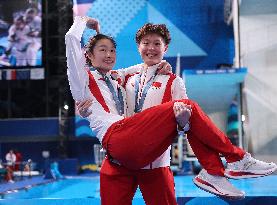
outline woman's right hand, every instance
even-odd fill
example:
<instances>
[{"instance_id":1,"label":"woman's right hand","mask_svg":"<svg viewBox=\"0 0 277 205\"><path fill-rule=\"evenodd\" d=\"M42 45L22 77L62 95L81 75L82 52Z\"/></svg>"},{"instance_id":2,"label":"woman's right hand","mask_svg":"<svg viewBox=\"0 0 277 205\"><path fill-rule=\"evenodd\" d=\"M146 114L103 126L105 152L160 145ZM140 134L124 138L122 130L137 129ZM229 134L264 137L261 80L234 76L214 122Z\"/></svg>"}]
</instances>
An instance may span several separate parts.
<instances>
[{"instance_id":1,"label":"woman's right hand","mask_svg":"<svg viewBox=\"0 0 277 205\"><path fill-rule=\"evenodd\" d=\"M192 114L192 109L191 105L184 104L183 102L174 102L173 109L174 113L177 123L181 128L185 128L186 124L189 123L189 120Z\"/></svg>"},{"instance_id":2,"label":"woman's right hand","mask_svg":"<svg viewBox=\"0 0 277 205\"><path fill-rule=\"evenodd\" d=\"M98 35L100 32L100 25L97 19L96 19L89 17L85 17L86 19L86 23L87 21L86 26L90 29L92 29L96 31Z\"/></svg>"}]
</instances>

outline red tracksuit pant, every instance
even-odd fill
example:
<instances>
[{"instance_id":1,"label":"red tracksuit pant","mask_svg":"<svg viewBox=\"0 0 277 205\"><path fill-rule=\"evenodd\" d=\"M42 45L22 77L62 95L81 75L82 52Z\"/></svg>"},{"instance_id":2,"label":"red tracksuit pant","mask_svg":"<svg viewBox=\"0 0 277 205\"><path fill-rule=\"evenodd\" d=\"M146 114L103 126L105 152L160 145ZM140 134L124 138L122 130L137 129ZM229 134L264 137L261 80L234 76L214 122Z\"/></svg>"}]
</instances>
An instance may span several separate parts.
<instances>
[{"instance_id":1,"label":"red tracksuit pant","mask_svg":"<svg viewBox=\"0 0 277 205\"><path fill-rule=\"evenodd\" d=\"M168 102L145 110L130 117L124 119L113 124L108 130L103 139L102 144L110 156L119 161L125 167L136 170L146 166L162 154L171 144L177 133L176 129L177 125L173 110L173 106L174 102ZM220 153L226 158L227 162L233 162L242 159L245 152L238 147L234 146L225 134L217 128L213 122L209 118L202 110L198 104L191 100L186 99L184 100L177 100L192 106L192 114L190 118L190 129L187 134L189 142L194 152L200 163L210 174L223 175L224 171L224 168L219 155Z\"/></svg>"},{"instance_id":2,"label":"red tracksuit pant","mask_svg":"<svg viewBox=\"0 0 277 205\"><path fill-rule=\"evenodd\" d=\"M137 188L139 186L144 200L147 205L177 205L176 196L175 198L174 180L172 172L169 167L163 167L152 169L129 170L126 168L112 163L107 159L105 159L102 164L100 172L100 187L101 205L132 205L132 201Z\"/></svg>"}]
</instances>

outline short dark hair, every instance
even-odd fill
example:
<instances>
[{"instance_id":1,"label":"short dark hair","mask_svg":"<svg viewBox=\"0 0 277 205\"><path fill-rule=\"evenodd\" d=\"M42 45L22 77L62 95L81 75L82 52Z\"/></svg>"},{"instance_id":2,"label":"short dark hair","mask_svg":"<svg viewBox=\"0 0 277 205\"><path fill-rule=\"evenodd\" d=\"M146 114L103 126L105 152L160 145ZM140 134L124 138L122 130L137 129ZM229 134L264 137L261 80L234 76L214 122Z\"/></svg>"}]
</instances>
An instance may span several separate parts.
<instances>
[{"instance_id":1,"label":"short dark hair","mask_svg":"<svg viewBox=\"0 0 277 205\"><path fill-rule=\"evenodd\" d=\"M92 66L90 59L89 60L87 52L88 53L93 53L93 50L96 44L99 40L106 39L110 40L116 49L116 43L114 39L110 36L102 34L97 34L93 36L89 39L89 40L87 44L85 46L85 51L86 63L88 66Z\"/></svg>"},{"instance_id":2,"label":"short dark hair","mask_svg":"<svg viewBox=\"0 0 277 205\"><path fill-rule=\"evenodd\" d=\"M170 33L165 24L159 24L147 23L138 30L136 34L136 43L139 44L144 36L150 34L156 34L162 37L166 45L168 45L169 44L171 40Z\"/></svg>"}]
</instances>

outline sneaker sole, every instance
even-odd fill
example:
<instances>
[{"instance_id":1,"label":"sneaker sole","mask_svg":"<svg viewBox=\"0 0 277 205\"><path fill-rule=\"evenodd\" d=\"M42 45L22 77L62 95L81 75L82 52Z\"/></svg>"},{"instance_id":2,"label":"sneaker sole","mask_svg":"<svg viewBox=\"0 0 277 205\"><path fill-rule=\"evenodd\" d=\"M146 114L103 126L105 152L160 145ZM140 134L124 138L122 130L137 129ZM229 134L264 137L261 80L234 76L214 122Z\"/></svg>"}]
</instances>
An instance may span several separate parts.
<instances>
[{"instance_id":1,"label":"sneaker sole","mask_svg":"<svg viewBox=\"0 0 277 205\"><path fill-rule=\"evenodd\" d=\"M262 177L267 176L271 174L276 171L277 167L275 167L271 169L266 171L267 172L259 173L259 171L248 172L242 171L233 171L225 170L225 171L224 175L229 178L234 179L252 178Z\"/></svg>"},{"instance_id":2,"label":"sneaker sole","mask_svg":"<svg viewBox=\"0 0 277 205\"><path fill-rule=\"evenodd\" d=\"M221 198L227 199L230 200L241 200L245 198L245 196L234 196L222 193L216 189L213 185L197 177L196 176L193 180L193 181L196 186L204 191L208 192L217 196Z\"/></svg>"}]
</instances>

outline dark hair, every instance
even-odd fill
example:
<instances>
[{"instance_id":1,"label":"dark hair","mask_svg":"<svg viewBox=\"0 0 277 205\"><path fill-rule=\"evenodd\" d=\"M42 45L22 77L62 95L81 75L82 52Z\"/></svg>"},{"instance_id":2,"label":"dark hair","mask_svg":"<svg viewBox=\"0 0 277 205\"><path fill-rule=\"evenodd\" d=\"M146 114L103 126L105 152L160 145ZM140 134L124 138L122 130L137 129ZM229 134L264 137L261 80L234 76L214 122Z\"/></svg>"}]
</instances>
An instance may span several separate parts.
<instances>
[{"instance_id":1,"label":"dark hair","mask_svg":"<svg viewBox=\"0 0 277 205\"><path fill-rule=\"evenodd\" d=\"M165 24L159 24L147 23L138 30L136 34L136 43L139 44L144 36L150 34L156 34L162 37L166 45L168 45L169 44L171 40L170 33Z\"/></svg>"},{"instance_id":2,"label":"dark hair","mask_svg":"<svg viewBox=\"0 0 277 205\"><path fill-rule=\"evenodd\" d=\"M24 20L24 16L23 15L19 15L14 18L15 21L19 21L24 23L25 21Z\"/></svg>"},{"instance_id":3,"label":"dark hair","mask_svg":"<svg viewBox=\"0 0 277 205\"><path fill-rule=\"evenodd\" d=\"M93 50L97 42L103 39L107 39L111 41L115 48L116 48L116 43L114 39L110 36L109 36L102 34L96 34L96 35L90 38L88 42L85 46L85 51L86 63L88 66L92 66L91 61L88 57L88 53L93 53Z\"/></svg>"}]
</instances>

